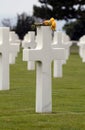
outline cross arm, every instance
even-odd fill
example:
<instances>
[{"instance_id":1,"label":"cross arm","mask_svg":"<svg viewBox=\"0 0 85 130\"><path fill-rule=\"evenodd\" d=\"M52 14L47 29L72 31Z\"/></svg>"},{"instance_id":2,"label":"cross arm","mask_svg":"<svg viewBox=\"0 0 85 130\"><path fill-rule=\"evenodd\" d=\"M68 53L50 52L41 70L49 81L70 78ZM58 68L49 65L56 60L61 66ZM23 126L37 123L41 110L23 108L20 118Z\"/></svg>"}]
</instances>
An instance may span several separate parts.
<instances>
[{"instance_id":1,"label":"cross arm","mask_svg":"<svg viewBox=\"0 0 85 130\"><path fill-rule=\"evenodd\" d=\"M63 48L54 48L52 53L53 55L53 59L51 60L64 60L65 58L65 49Z\"/></svg>"},{"instance_id":2,"label":"cross arm","mask_svg":"<svg viewBox=\"0 0 85 130\"><path fill-rule=\"evenodd\" d=\"M43 50L33 49L23 49L23 61L41 61L41 56L42 58L41 53L42 55L41 51Z\"/></svg>"}]
</instances>

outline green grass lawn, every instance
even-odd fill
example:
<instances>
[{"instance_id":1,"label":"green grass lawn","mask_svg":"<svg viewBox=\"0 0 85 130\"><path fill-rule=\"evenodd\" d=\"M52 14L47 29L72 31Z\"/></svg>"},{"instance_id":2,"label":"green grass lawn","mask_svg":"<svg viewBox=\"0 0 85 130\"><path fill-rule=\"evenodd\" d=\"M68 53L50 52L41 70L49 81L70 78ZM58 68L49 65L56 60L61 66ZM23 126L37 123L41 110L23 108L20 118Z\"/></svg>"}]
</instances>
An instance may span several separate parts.
<instances>
[{"instance_id":1,"label":"green grass lawn","mask_svg":"<svg viewBox=\"0 0 85 130\"><path fill-rule=\"evenodd\" d=\"M78 50L75 46L71 48L71 54L68 61L67 60L67 64L63 66L63 76L64 77L55 79L56 78L52 78L52 104L53 112L49 114L50 113L39 114L35 113L35 91L36 87L35 85L36 79L36 75L35 71L27 71L27 64L26 62L22 62L22 53L20 52L16 60L16 64L12 65L10 65L10 90L8 91L0 91L0 130L85 130L85 63L83 63L78 54Z\"/></svg>"}]
</instances>

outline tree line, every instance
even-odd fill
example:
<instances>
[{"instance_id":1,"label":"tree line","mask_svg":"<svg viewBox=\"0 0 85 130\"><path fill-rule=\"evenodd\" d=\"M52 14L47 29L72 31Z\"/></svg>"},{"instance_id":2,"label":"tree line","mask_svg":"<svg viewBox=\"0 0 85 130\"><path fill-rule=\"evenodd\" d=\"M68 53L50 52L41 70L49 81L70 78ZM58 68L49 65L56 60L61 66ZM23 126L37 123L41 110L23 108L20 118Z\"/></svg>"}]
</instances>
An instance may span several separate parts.
<instances>
[{"instance_id":1,"label":"tree line","mask_svg":"<svg viewBox=\"0 0 85 130\"><path fill-rule=\"evenodd\" d=\"M51 19L49 18L53 17L57 20L65 20L66 22L66 23L63 28L64 31L65 29L65 32L69 35L72 40L78 40L81 36L85 34L85 0L38 0L40 4L40 6L38 6L34 5L33 8L33 14L34 15L30 16L23 12L23 13L19 15L18 13L17 17L17 21L15 26L11 26L10 20L8 19L3 19L2 24L5 26L9 26L11 30L13 30L18 34L20 39L23 39L24 35L29 31L34 31L36 30L35 26L33 26L35 22L39 22L39 20L43 20L42 21L46 19Z\"/></svg>"}]
</instances>

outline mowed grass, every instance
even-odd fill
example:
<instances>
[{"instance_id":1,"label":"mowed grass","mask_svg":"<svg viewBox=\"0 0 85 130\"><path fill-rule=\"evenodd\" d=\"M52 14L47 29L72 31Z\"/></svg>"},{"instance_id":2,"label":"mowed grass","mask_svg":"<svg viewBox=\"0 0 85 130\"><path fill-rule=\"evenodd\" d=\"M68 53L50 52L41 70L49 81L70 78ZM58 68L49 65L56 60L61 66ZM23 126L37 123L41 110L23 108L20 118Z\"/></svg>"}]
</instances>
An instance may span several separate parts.
<instances>
[{"instance_id":1,"label":"mowed grass","mask_svg":"<svg viewBox=\"0 0 85 130\"><path fill-rule=\"evenodd\" d=\"M85 130L85 63L82 63L82 61L78 54L78 48L74 46L75 47L71 47L71 54L68 61L67 60L67 64L63 65L63 77L61 78L56 78L58 79L52 77L52 109L53 107L52 113L46 113L40 114L35 112L35 108L36 84L36 72L34 71L27 71L27 63L22 61L22 50L19 54L16 60L16 64L12 65L10 65L10 90L6 91L0 91L0 130Z\"/></svg>"}]
</instances>

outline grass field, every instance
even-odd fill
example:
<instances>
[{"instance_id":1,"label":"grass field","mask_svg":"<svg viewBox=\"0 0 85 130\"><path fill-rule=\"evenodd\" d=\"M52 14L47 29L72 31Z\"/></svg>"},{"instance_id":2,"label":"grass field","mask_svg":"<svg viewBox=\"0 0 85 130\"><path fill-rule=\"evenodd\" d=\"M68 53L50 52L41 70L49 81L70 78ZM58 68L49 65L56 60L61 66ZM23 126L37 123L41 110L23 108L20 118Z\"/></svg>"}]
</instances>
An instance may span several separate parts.
<instances>
[{"instance_id":1,"label":"grass field","mask_svg":"<svg viewBox=\"0 0 85 130\"><path fill-rule=\"evenodd\" d=\"M56 79L52 78L52 104L53 112L49 114L43 113L45 114L39 114L35 113L35 91L36 87L35 85L36 79L36 75L35 71L27 71L27 66L26 62L22 62L22 53L20 52L16 60L16 64L12 65L10 65L10 90L8 91L0 91L0 130L85 130L85 63L82 63L82 62L78 54L78 48L72 46L71 50L71 54L68 61L67 60L67 64L63 66L63 76L62 78L58 78Z\"/></svg>"}]
</instances>

